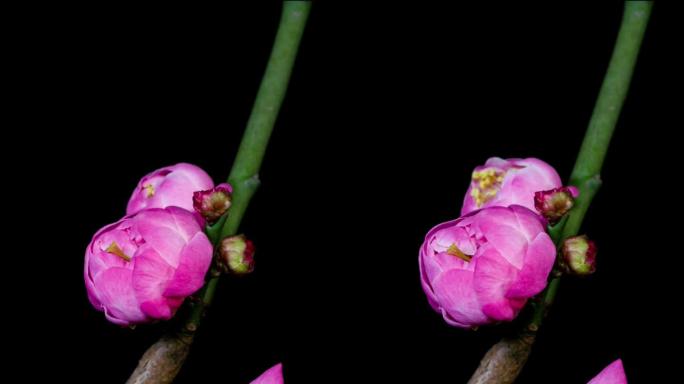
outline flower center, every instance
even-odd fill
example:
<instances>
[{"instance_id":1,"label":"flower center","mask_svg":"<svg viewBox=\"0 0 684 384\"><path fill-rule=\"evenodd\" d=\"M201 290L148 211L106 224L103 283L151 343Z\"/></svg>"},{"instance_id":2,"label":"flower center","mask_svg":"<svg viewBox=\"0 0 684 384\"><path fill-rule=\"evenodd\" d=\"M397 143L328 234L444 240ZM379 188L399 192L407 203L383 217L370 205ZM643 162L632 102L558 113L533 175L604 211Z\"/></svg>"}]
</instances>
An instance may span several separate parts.
<instances>
[{"instance_id":1,"label":"flower center","mask_svg":"<svg viewBox=\"0 0 684 384\"><path fill-rule=\"evenodd\" d=\"M148 184L143 186L145 197L150 198L154 196L155 192L154 186L152 184Z\"/></svg>"},{"instance_id":2,"label":"flower center","mask_svg":"<svg viewBox=\"0 0 684 384\"><path fill-rule=\"evenodd\" d=\"M221 192L213 193L210 199L211 207L216 211L222 211L227 210L230 206L230 199L225 193Z\"/></svg>"},{"instance_id":3,"label":"flower center","mask_svg":"<svg viewBox=\"0 0 684 384\"><path fill-rule=\"evenodd\" d=\"M472 259L472 255L468 255L459 249L455 243L454 243L449 246L449 247L446 252L448 254L459 258L469 263Z\"/></svg>"},{"instance_id":4,"label":"flower center","mask_svg":"<svg viewBox=\"0 0 684 384\"><path fill-rule=\"evenodd\" d=\"M560 213L566 213L572 208L573 204L573 199L571 195L564 192L560 192L551 196L550 203L552 209Z\"/></svg>"},{"instance_id":5,"label":"flower center","mask_svg":"<svg viewBox=\"0 0 684 384\"><path fill-rule=\"evenodd\" d=\"M125 254L121 248L120 248L116 242L112 241L112 243L106 248L105 252L115 255L119 257L128 262L130 262L131 261L131 257Z\"/></svg>"},{"instance_id":6,"label":"flower center","mask_svg":"<svg viewBox=\"0 0 684 384\"><path fill-rule=\"evenodd\" d=\"M472 177L474 184L470 194L475 201L477 207L479 208L496 196L500 188L504 178L505 172L491 168L480 171L473 172Z\"/></svg>"}]
</instances>

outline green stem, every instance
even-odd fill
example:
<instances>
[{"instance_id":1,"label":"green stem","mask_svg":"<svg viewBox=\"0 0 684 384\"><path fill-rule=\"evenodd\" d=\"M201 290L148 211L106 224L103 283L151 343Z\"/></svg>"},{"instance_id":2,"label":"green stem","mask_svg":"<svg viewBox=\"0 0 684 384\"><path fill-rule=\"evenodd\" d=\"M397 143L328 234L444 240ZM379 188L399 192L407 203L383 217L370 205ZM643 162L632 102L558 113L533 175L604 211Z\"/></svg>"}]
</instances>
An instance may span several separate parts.
<instances>
[{"instance_id":1,"label":"green stem","mask_svg":"<svg viewBox=\"0 0 684 384\"><path fill-rule=\"evenodd\" d=\"M647 26L653 3L649 1L626 1L622 22L608 69L606 74L574 168L570 178L570 184L580 186L582 182L600 173L607 150L629 88L630 83L643 37Z\"/></svg>"},{"instance_id":2,"label":"green stem","mask_svg":"<svg viewBox=\"0 0 684 384\"><path fill-rule=\"evenodd\" d=\"M542 296L541 301L535 309L532 319L528 328L532 330L536 331L541 324L545 316L548 309L553 303L558 287L560 283L560 278L554 277L549 283Z\"/></svg>"},{"instance_id":3,"label":"green stem","mask_svg":"<svg viewBox=\"0 0 684 384\"><path fill-rule=\"evenodd\" d=\"M218 225L211 229L212 241L216 244L223 238L236 234L243 216L260 183L258 175L273 127L285 95L300 42L311 6L310 1L285 1L279 26L266 70L264 75L234 163L228 181L233 188L232 203L229 214L226 219L219 221ZM193 307L185 326L187 330L194 331L198 326L205 308L212 302L219 279L215 273L210 273L208 282L199 293L199 300Z\"/></svg>"},{"instance_id":4,"label":"green stem","mask_svg":"<svg viewBox=\"0 0 684 384\"><path fill-rule=\"evenodd\" d=\"M311 2L297 1L285 1L283 7L283 12L280 25L266 71L262 80L255 103L233 166L228 181L234 187L233 202L229 216L221 233L223 237L235 234L243 215L252 196L258 187L259 183L258 174L269 139L278 113L286 92L295 57L308 15L311 6Z\"/></svg>"},{"instance_id":5,"label":"green stem","mask_svg":"<svg viewBox=\"0 0 684 384\"><path fill-rule=\"evenodd\" d=\"M570 184L579 187L580 193L573 208L563 226L559 228L561 235L557 240L558 247L564 239L578 234L587 211L601 184L600 172L629 87L639 51L653 5L651 1L626 1L622 22L612 56L592 115L570 179ZM554 277L541 295L541 302L536 307L529 328L537 329L555 298L560 280L560 277Z\"/></svg>"}]
</instances>

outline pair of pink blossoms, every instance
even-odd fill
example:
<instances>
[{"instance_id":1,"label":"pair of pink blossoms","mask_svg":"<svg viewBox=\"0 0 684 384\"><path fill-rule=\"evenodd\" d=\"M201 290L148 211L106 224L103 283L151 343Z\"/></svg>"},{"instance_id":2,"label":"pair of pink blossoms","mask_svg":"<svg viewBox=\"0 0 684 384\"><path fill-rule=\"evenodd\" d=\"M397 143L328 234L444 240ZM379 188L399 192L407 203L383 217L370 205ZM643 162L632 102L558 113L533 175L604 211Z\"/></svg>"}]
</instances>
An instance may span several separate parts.
<instances>
[{"instance_id":1,"label":"pair of pink blossoms","mask_svg":"<svg viewBox=\"0 0 684 384\"><path fill-rule=\"evenodd\" d=\"M213 190L214 184L210 176L197 166L182 163L154 171L141 179L129 200L124 218L99 230L86 249L84 275L88 298L95 308L104 312L109 321L124 326L171 318L187 296L191 295L203 286L205 277L212 260L213 246L204 232L205 219L192 207L202 202L193 201L194 192ZM230 192L230 186L223 184L216 188L226 188Z\"/></svg>"},{"instance_id":2,"label":"pair of pink blossoms","mask_svg":"<svg viewBox=\"0 0 684 384\"><path fill-rule=\"evenodd\" d=\"M627 382L622 363L622 361L618 359L612 363L591 380L588 384L627 384ZM266 371L256 379L251 382L251 384L283 384L282 368L282 364L279 363Z\"/></svg>"},{"instance_id":3,"label":"pair of pink blossoms","mask_svg":"<svg viewBox=\"0 0 684 384\"><path fill-rule=\"evenodd\" d=\"M465 196L460 218L440 224L429 231L419 252L419 261L422 285L431 306L442 315L447 323L461 328L474 328L480 325L512 320L516 317L529 298L541 292L547 284L547 280L556 259L556 247L546 231L547 221L535 209L535 193L562 188L561 179L553 167L538 159L512 159L490 158L485 164L474 169L471 183ZM572 187L567 192L576 195L577 190Z\"/></svg>"}]
</instances>

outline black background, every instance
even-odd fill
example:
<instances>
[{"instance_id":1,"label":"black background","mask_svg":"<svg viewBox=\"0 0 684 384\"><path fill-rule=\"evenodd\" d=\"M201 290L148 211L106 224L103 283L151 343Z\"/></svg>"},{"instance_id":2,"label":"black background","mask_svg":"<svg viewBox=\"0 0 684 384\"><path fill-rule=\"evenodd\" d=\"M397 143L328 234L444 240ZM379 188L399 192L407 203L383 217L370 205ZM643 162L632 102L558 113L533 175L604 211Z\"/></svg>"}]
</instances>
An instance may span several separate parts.
<instances>
[{"instance_id":1,"label":"black background","mask_svg":"<svg viewBox=\"0 0 684 384\"><path fill-rule=\"evenodd\" d=\"M419 284L416 251L431 226L456 217L473 168L491 157L539 157L554 165L562 176L569 175L609 59L621 17L622 3L484 3L480 4L319 2L313 8L289 88L261 171L262 186L252 203L241 228L257 245L256 273L242 279L225 278L177 382L246 383L276 362L283 361L286 382L465 382L488 347L516 327L510 324L471 332L449 327L429 307ZM179 162L192 162L206 169L217 182L226 179L262 75L279 19L280 3L238 2L225 9L189 9L165 5L157 9L98 8L65 10L41 27L34 44L25 48L31 98L42 105L26 115L28 123L52 128L27 140L48 149L49 161L41 167L51 199L61 202L52 207L59 242L49 248L60 264L40 297L43 314L36 317L35 334L65 336L54 342L41 342L37 359L57 365L56 375L79 381L117 383L125 381L146 347L167 329L167 324L139 326L134 330L117 328L88 304L82 280L83 251L95 230L120 218L137 179L153 169ZM677 278L674 264L681 255L677 238L672 239L663 221L679 214L676 129L682 124L665 116L674 109L675 9L660 3L654 9L631 89L602 173L604 184L583 227L599 245L599 271L588 279L566 279L519 383L584 383L615 358L623 358L630 382L647 383L667 371L662 360L671 353L658 344L679 334L676 309L681 302L667 282ZM25 372L29 379L43 373L38 369Z\"/></svg>"}]
</instances>

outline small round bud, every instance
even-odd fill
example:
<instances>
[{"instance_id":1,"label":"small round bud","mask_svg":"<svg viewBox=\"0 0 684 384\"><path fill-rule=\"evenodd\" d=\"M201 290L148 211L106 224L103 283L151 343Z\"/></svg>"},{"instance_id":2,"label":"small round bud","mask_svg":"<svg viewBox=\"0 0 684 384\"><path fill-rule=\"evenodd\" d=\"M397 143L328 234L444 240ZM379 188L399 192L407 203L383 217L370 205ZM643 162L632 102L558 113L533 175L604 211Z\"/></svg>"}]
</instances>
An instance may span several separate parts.
<instances>
[{"instance_id":1,"label":"small round bud","mask_svg":"<svg viewBox=\"0 0 684 384\"><path fill-rule=\"evenodd\" d=\"M223 183L209 190L193 192L193 203L194 209L198 212L210 223L216 222L219 218L227 212L231 205L232 197L232 188L228 183Z\"/></svg>"},{"instance_id":2,"label":"small round bud","mask_svg":"<svg viewBox=\"0 0 684 384\"><path fill-rule=\"evenodd\" d=\"M574 198L578 196L578 188L572 187L562 187L544 191L539 191L535 193L534 200L536 210L547 220L550 225L555 225L565 215L570 211L574 204Z\"/></svg>"},{"instance_id":3,"label":"small round bud","mask_svg":"<svg viewBox=\"0 0 684 384\"><path fill-rule=\"evenodd\" d=\"M243 235L238 235L225 238L220 242L219 255L217 262L219 268L224 272L240 275L247 274L253 271L254 267L254 244Z\"/></svg>"},{"instance_id":4,"label":"small round bud","mask_svg":"<svg viewBox=\"0 0 684 384\"><path fill-rule=\"evenodd\" d=\"M594 242L589 240L587 236L584 235L567 238L563 243L562 248L563 265L566 272L578 275L588 275L593 273L596 268L596 254L597 250Z\"/></svg>"}]
</instances>

